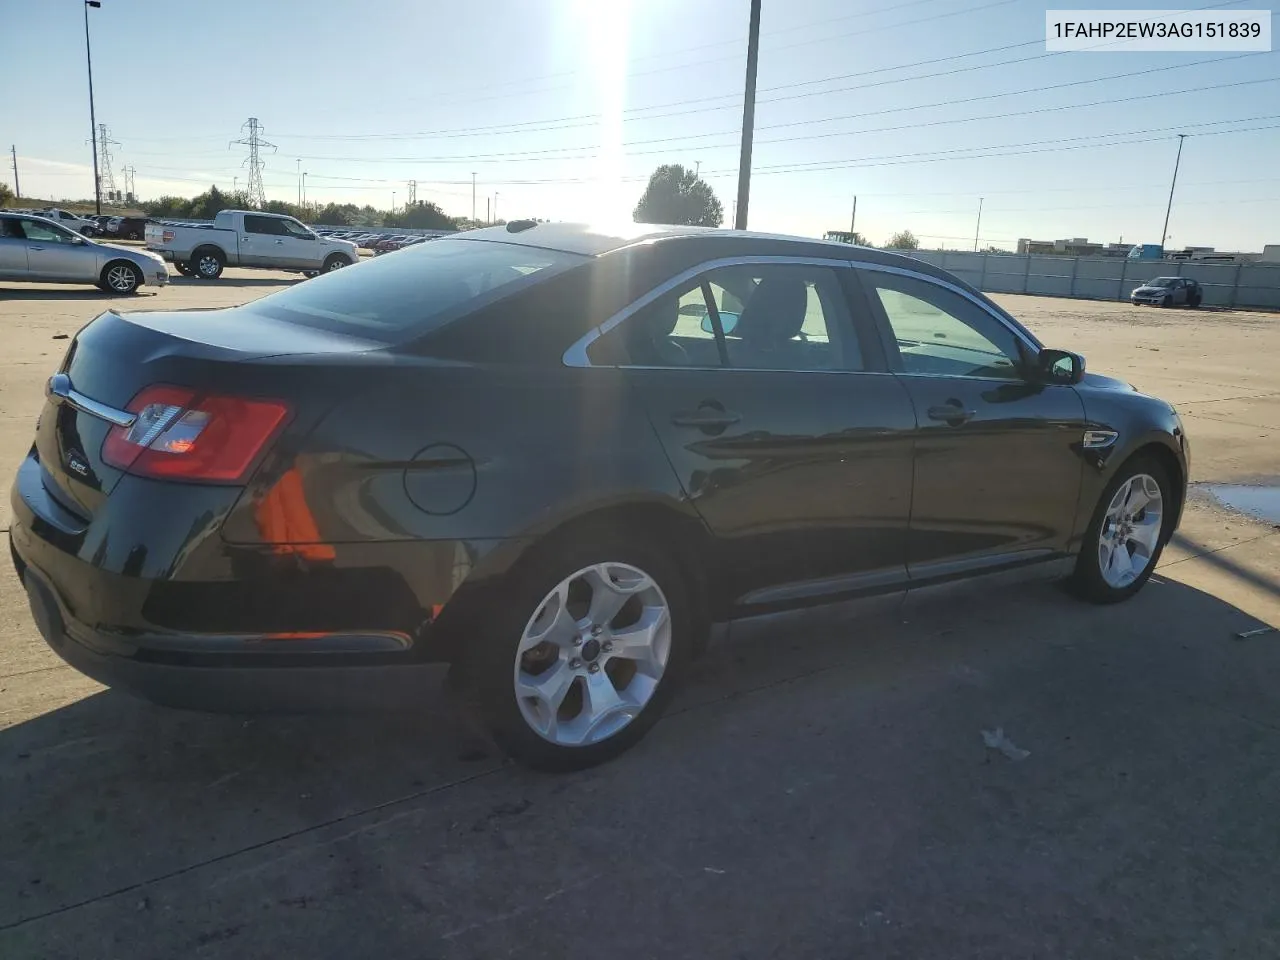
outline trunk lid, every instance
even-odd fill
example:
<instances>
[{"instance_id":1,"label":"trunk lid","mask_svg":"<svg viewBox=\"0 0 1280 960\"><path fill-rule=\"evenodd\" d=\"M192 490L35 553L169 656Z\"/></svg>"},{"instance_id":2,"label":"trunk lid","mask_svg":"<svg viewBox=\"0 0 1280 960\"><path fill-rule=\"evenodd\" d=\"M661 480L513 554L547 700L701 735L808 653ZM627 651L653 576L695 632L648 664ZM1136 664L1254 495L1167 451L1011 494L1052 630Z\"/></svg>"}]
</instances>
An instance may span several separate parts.
<instances>
[{"instance_id":1,"label":"trunk lid","mask_svg":"<svg viewBox=\"0 0 1280 960\"><path fill-rule=\"evenodd\" d=\"M306 404L307 386L300 388L296 377L281 378L279 368L270 364L254 365L247 361L298 355L350 354L379 348L379 344L232 310L211 311L102 314L78 333L46 390L47 399L37 427L36 445L46 488L66 509L90 520L124 474L103 460L102 452L114 412L123 412L132 399L144 388L159 383L249 397L272 397Z\"/></svg>"}]
</instances>

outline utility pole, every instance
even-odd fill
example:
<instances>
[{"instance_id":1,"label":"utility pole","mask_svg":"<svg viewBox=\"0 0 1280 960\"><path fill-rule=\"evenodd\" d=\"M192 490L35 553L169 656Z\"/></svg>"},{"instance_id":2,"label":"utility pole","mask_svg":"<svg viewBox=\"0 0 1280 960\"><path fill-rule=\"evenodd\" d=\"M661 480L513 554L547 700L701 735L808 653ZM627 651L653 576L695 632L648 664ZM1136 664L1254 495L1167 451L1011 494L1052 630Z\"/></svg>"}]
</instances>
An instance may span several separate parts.
<instances>
[{"instance_id":1,"label":"utility pole","mask_svg":"<svg viewBox=\"0 0 1280 960\"><path fill-rule=\"evenodd\" d=\"M238 177L233 175L233 193L238 193Z\"/></svg>"},{"instance_id":2,"label":"utility pole","mask_svg":"<svg viewBox=\"0 0 1280 960\"><path fill-rule=\"evenodd\" d=\"M735 228L741 230L747 229L753 137L761 7L761 0L751 0L749 31L739 169L737 199L735 210Z\"/></svg>"},{"instance_id":3,"label":"utility pole","mask_svg":"<svg viewBox=\"0 0 1280 960\"><path fill-rule=\"evenodd\" d=\"M305 210L307 201L306 188L306 179L308 172L303 170L301 183L302 191L302 204Z\"/></svg>"},{"instance_id":4,"label":"utility pole","mask_svg":"<svg viewBox=\"0 0 1280 960\"><path fill-rule=\"evenodd\" d=\"M695 177L700 179L700 167L701 161L695 161Z\"/></svg>"},{"instance_id":5,"label":"utility pole","mask_svg":"<svg viewBox=\"0 0 1280 960\"><path fill-rule=\"evenodd\" d=\"M476 173L472 171L472 213L471 218L473 225L476 221Z\"/></svg>"},{"instance_id":6,"label":"utility pole","mask_svg":"<svg viewBox=\"0 0 1280 960\"><path fill-rule=\"evenodd\" d=\"M16 156L16 145L11 145L11 153L14 176L15 192L15 200L21 197L18 166Z\"/></svg>"},{"instance_id":7,"label":"utility pole","mask_svg":"<svg viewBox=\"0 0 1280 960\"><path fill-rule=\"evenodd\" d=\"M855 234L857 199L856 194L853 198L851 220L850 233ZM853 240L852 236L850 240Z\"/></svg>"},{"instance_id":8,"label":"utility pole","mask_svg":"<svg viewBox=\"0 0 1280 960\"><path fill-rule=\"evenodd\" d=\"M974 252L977 252L979 243L979 235L982 211L984 199L980 197L978 206L977 221L975 228Z\"/></svg>"},{"instance_id":9,"label":"utility pole","mask_svg":"<svg viewBox=\"0 0 1280 960\"><path fill-rule=\"evenodd\" d=\"M491 211L491 198L486 197L486 224L492 224Z\"/></svg>"},{"instance_id":10,"label":"utility pole","mask_svg":"<svg viewBox=\"0 0 1280 960\"><path fill-rule=\"evenodd\" d=\"M300 209L302 205L302 193L301 160L299 157L296 161L297 179L298 186L297 193L297 204Z\"/></svg>"},{"instance_id":11,"label":"utility pole","mask_svg":"<svg viewBox=\"0 0 1280 960\"><path fill-rule=\"evenodd\" d=\"M249 155L243 163L248 169L247 193L250 206L261 208L266 204L262 173L265 163L260 157L261 148L270 148L273 152L277 147L262 138L263 128L257 117L250 117L242 127L248 129L248 135L232 142L229 146L244 145L249 147ZM305 179L302 188L305 196Z\"/></svg>"},{"instance_id":12,"label":"utility pole","mask_svg":"<svg viewBox=\"0 0 1280 960\"><path fill-rule=\"evenodd\" d=\"M1178 134L1179 141L1175 165L1172 177L1166 214L1161 236L1161 242L1162 254L1164 245L1168 235L1167 230L1176 183L1183 143L1187 136L1183 134Z\"/></svg>"},{"instance_id":13,"label":"utility pole","mask_svg":"<svg viewBox=\"0 0 1280 960\"><path fill-rule=\"evenodd\" d=\"M97 133L93 90L89 25L88 12L89 8L101 8L101 0L84 0L84 15L89 94L91 127L91 141L93 153L95 196L95 212L101 215L101 185L99 177L98 160L98 150L96 140Z\"/></svg>"}]
</instances>

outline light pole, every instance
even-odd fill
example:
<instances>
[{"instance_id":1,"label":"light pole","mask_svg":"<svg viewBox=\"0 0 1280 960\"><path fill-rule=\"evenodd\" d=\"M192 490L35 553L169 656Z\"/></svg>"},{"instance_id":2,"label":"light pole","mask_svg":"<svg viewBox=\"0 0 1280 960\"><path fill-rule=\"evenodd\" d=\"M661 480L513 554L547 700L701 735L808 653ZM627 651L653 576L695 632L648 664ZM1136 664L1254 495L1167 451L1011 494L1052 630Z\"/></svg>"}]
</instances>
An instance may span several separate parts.
<instances>
[{"instance_id":1,"label":"light pole","mask_svg":"<svg viewBox=\"0 0 1280 960\"><path fill-rule=\"evenodd\" d=\"M97 214L101 215L101 184L99 172L96 136L97 130L94 103L88 9L101 7L101 0L84 0L84 18L85 24L86 58L88 74L89 97L91 121L91 142L93 153L93 159L95 190L95 210Z\"/></svg>"},{"instance_id":2,"label":"light pole","mask_svg":"<svg viewBox=\"0 0 1280 960\"><path fill-rule=\"evenodd\" d=\"M1163 255L1163 248L1168 236L1167 229L1170 216L1173 197L1183 144L1187 136L1183 134L1178 134L1179 141L1174 171L1172 177L1166 214L1162 231L1161 239L1162 257Z\"/></svg>"},{"instance_id":3,"label":"light pole","mask_svg":"<svg viewBox=\"0 0 1280 960\"><path fill-rule=\"evenodd\" d=\"M734 216L735 229L745 230L747 226L754 120L761 6L761 0L751 0L743 115L737 197Z\"/></svg>"},{"instance_id":4,"label":"light pole","mask_svg":"<svg viewBox=\"0 0 1280 960\"><path fill-rule=\"evenodd\" d=\"M296 160L298 177L298 193L297 202L299 207L302 207L302 202L303 190L302 192L301 162L300 158Z\"/></svg>"},{"instance_id":5,"label":"light pole","mask_svg":"<svg viewBox=\"0 0 1280 960\"><path fill-rule=\"evenodd\" d=\"M391 213L394 214L396 209L396 191L392 191Z\"/></svg>"},{"instance_id":6,"label":"light pole","mask_svg":"<svg viewBox=\"0 0 1280 960\"><path fill-rule=\"evenodd\" d=\"M499 192L495 191L494 197L493 210L493 221L496 223L498 219L498 202Z\"/></svg>"},{"instance_id":7,"label":"light pole","mask_svg":"<svg viewBox=\"0 0 1280 960\"><path fill-rule=\"evenodd\" d=\"M472 171L472 215L471 219L474 226L476 220L476 173Z\"/></svg>"},{"instance_id":8,"label":"light pole","mask_svg":"<svg viewBox=\"0 0 1280 960\"><path fill-rule=\"evenodd\" d=\"M305 210L306 200L306 183L307 171L303 171L301 177L301 201Z\"/></svg>"},{"instance_id":9,"label":"light pole","mask_svg":"<svg viewBox=\"0 0 1280 960\"><path fill-rule=\"evenodd\" d=\"M980 197L978 206L977 221L975 229L974 252L977 252L979 243L979 235L982 211L984 199Z\"/></svg>"},{"instance_id":10,"label":"light pole","mask_svg":"<svg viewBox=\"0 0 1280 960\"><path fill-rule=\"evenodd\" d=\"M238 193L238 176L233 176L233 194Z\"/></svg>"}]
</instances>

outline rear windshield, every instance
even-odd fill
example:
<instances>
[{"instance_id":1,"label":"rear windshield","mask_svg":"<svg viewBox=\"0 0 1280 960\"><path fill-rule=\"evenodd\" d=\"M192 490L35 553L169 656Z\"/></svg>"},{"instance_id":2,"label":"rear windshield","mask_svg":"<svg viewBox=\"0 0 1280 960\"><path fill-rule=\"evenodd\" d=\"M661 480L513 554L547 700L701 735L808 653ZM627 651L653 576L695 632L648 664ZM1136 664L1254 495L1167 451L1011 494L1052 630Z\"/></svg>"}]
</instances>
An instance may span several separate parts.
<instances>
[{"instance_id":1,"label":"rear windshield","mask_svg":"<svg viewBox=\"0 0 1280 960\"><path fill-rule=\"evenodd\" d=\"M242 310L332 331L396 343L434 329L468 311L586 261L581 255L498 242L449 238L423 243L309 280L246 305Z\"/></svg>"}]
</instances>

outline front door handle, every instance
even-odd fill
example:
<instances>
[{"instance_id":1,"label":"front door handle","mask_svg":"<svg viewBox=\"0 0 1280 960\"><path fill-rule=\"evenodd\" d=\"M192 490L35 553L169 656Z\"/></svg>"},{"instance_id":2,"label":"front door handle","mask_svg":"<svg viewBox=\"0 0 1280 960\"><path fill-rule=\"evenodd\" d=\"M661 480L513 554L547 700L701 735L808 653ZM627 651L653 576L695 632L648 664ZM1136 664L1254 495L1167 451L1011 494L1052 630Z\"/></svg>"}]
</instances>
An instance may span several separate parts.
<instances>
[{"instance_id":1,"label":"front door handle","mask_svg":"<svg viewBox=\"0 0 1280 960\"><path fill-rule=\"evenodd\" d=\"M29 250L34 251L43 251L46 247L33 245L28 247Z\"/></svg>"},{"instance_id":2,"label":"front door handle","mask_svg":"<svg viewBox=\"0 0 1280 960\"><path fill-rule=\"evenodd\" d=\"M722 430L740 421L741 415L728 411L712 407L702 407L696 410L677 413L672 415L671 420L673 425L685 427L692 427L704 430Z\"/></svg>"},{"instance_id":3,"label":"front door handle","mask_svg":"<svg viewBox=\"0 0 1280 960\"><path fill-rule=\"evenodd\" d=\"M933 420L943 421L953 425L958 425L966 422L976 416L976 411L965 408L958 403L949 403L930 407L927 411L928 417Z\"/></svg>"}]
</instances>

